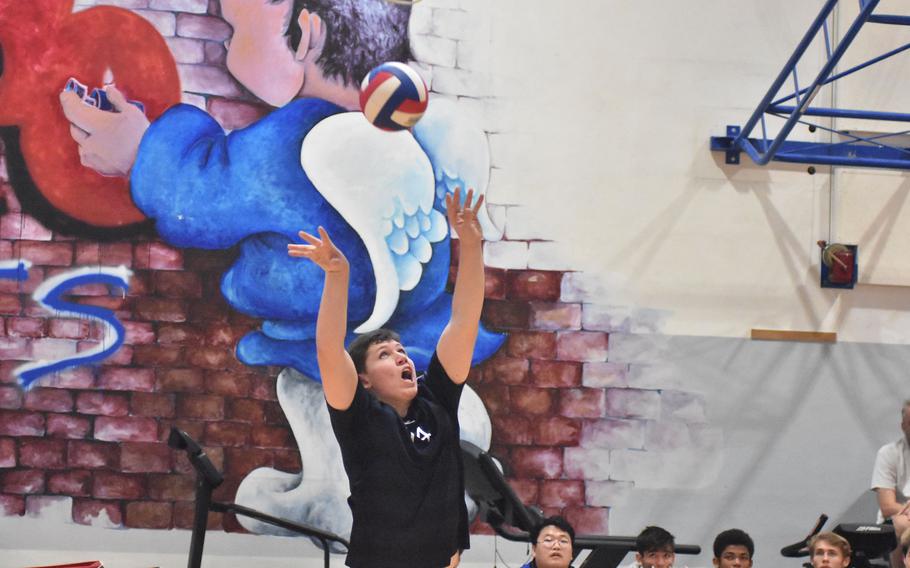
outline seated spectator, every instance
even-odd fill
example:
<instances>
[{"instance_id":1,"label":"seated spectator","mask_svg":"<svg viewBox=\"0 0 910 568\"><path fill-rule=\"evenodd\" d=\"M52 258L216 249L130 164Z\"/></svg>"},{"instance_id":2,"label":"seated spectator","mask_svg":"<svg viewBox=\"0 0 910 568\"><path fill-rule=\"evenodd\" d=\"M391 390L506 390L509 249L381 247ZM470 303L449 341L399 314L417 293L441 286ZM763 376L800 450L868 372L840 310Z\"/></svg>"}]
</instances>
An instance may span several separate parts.
<instances>
[{"instance_id":1,"label":"seated spectator","mask_svg":"<svg viewBox=\"0 0 910 568\"><path fill-rule=\"evenodd\" d=\"M893 523L896 536L900 542L904 534L910 532L910 399L904 401L901 412L901 427L903 435L899 439L880 448L876 457L871 486L876 491L880 510L878 522L889 521ZM899 547L891 554L891 568L901 568L903 564Z\"/></svg>"},{"instance_id":2,"label":"seated spectator","mask_svg":"<svg viewBox=\"0 0 910 568\"><path fill-rule=\"evenodd\" d=\"M522 568L569 568L574 556L573 551L575 536L574 529L563 517L553 516L544 519L541 523L530 532L532 555L530 561L522 566Z\"/></svg>"},{"instance_id":3,"label":"seated spectator","mask_svg":"<svg viewBox=\"0 0 910 568\"><path fill-rule=\"evenodd\" d=\"M751 568L754 551L754 542L746 532L736 528L723 531L716 536L713 545L713 564L715 568Z\"/></svg>"},{"instance_id":4,"label":"seated spectator","mask_svg":"<svg viewBox=\"0 0 910 568\"><path fill-rule=\"evenodd\" d=\"M808 545L811 561L813 568L848 568L851 562L852 549L848 541L844 538L832 532L821 532L810 539Z\"/></svg>"},{"instance_id":5,"label":"seated spectator","mask_svg":"<svg viewBox=\"0 0 910 568\"><path fill-rule=\"evenodd\" d=\"M669 531L657 526L648 526L636 537L636 563L642 568L669 568L675 563L675 538Z\"/></svg>"}]
</instances>

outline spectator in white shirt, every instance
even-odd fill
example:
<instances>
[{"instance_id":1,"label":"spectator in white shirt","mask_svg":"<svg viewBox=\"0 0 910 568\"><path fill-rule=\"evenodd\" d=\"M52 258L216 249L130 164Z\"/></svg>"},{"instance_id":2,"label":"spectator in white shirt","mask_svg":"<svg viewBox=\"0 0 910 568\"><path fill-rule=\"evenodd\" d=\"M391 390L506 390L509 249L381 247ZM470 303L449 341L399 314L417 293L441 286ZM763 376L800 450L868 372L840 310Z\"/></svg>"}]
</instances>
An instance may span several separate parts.
<instances>
[{"instance_id":1,"label":"spectator in white shirt","mask_svg":"<svg viewBox=\"0 0 910 568\"><path fill-rule=\"evenodd\" d=\"M904 401L901 412L901 428L904 434L901 438L880 448L876 457L871 487L876 491L880 510L879 523L889 519L893 524L898 541L902 542L902 537L910 532L910 471L910 399ZM896 547L891 556L891 568L903 568L903 561L900 547Z\"/></svg>"}]
</instances>

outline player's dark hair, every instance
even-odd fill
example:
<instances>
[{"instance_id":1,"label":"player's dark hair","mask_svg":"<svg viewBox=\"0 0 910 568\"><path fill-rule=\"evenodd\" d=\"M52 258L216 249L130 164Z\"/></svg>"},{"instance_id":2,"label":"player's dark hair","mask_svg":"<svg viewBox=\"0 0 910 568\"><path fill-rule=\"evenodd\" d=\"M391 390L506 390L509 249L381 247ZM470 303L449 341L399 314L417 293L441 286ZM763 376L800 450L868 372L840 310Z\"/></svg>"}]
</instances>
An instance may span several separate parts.
<instances>
[{"instance_id":1,"label":"player's dark hair","mask_svg":"<svg viewBox=\"0 0 910 568\"><path fill-rule=\"evenodd\" d=\"M640 554L644 554L648 552L673 551L675 547L675 538L669 531L657 526L648 526L636 537L636 551Z\"/></svg>"},{"instance_id":2,"label":"player's dark hair","mask_svg":"<svg viewBox=\"0 0 910 568\"><path fill-rule=\"evenodd\" d=\"M400 337L395 331L381 328L376 330L362 334L357 337L348 345L347 350L353 362L358 373L363 373L365 370L366 354L368 349L371 345L388 341L396 341L400 342Z\"/></svg>"},{"instance_id":3,"label":"player's dark hair","mask_svg":"<svg viewBox=\"0 0 910 568\"><path fill-rule=\"evenodd\" d=\"M750 536L743 530L734 528L723 531L717 535L714 541L713 546L714 557L720 559L725 549L730 546L744 546L748 551L750 558L754 555L754 543Z\"/></svg>"},{"instance_id":4,"label":"player's dark hair","mask_svg":"<svg viewBox=\"0 0 910 568\"><path fill-rule=\"evenodd\" d=\"M296 51L301 40L302 32L297 21L300 13L305 9L318 15L326 27L326 38L324 48L317 62L322 68L325 76L339 79L346 85L357 85L371 69L380 64L391 61L405 62L412 59L408 39L408 25L410 14L410 6L397 4L384 0L293 0L293 7L286 33L292 49Z\"/></svg>"},{"instance_id":5,"label":"player's dark hair","mask_svg":"<svg viewBox=\"0 0 910 568\"><path fill-rule=\"evenodd\" d=\"M570 539L574 548L575 538L575 533L573 528L566 519L561 516L552 516L543 519L540 523L533 527L529 532L530 539L532 543L536 543L541 532L548 526L552 526L569 534Z\"/></svg>"}]
</instances>

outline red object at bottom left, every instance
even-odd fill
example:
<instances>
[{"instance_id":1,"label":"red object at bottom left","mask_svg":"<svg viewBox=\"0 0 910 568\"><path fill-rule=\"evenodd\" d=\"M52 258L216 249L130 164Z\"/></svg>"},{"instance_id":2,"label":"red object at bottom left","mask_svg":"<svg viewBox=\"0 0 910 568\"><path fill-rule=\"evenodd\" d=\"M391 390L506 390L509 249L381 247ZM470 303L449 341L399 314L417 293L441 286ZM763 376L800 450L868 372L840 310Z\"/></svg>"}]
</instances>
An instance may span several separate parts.
<instances>
[{"instance_id":1,"label":"red object at bottom left","mask_svg":"<svg viewBox=\"0 0 910 568\"><path fill-rule=\"evenodd\" d=\"M101 561L94 560L92 561L88 561L75 563L55 565L51 566L41 566L29 567L32 568L103 568L103 565Z\"/></svg>"}]
</instances>

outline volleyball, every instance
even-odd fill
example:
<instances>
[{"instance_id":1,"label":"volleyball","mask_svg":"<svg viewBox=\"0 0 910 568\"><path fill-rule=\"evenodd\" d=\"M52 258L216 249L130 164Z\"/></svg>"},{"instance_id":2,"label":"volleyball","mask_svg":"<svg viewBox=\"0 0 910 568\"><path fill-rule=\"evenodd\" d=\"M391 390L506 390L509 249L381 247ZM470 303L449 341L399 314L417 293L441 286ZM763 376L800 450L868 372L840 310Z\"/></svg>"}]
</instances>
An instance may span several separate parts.
<instances>
[{"instance_id":1,"label":"volleyball","mask_svg":"<svg viewBox=\"0 0 910 568\"><path fill-rule=\"evenodd\" d=\"M420 75L408 65L397 62L386 62L372 69L362 81L359 100L361 109L368 121L378 128L389 131L401 130L413 127L426 110L428 101L428 90Z\"/></svg>"}]
</instances>

